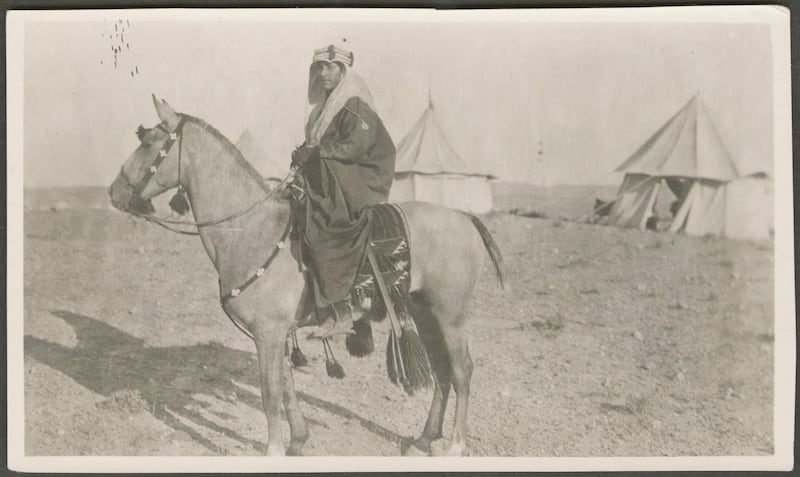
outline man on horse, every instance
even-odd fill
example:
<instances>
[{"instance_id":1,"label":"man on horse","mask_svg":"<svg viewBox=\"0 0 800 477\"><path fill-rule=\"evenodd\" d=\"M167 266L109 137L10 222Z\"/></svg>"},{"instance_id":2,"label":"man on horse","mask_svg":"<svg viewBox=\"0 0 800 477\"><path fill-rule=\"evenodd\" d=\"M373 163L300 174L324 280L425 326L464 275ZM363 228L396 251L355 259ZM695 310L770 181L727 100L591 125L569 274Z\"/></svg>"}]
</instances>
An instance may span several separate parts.
<instances>
[{"instance_id":1,"label":"man on horse","mask_svg":"<svg viewBox=\"0 0 800 477\"><path fill-rule=\"evenodd\" d=\"M394 174L395 146L376 111L373 99L365 82L352 71L354 56L352 52L332 45L315 51L309 74L308 98L311 109L305 128L305 142L292 153L292 161L305 185L305 193L302 201L303 215L298 236L302 260L310 272L307 276L307 291L312 291L320 328L313 336L323 338L339 333L350 333L353 321L350 295L370 238L371 213L367 207L387 201Z\"/></svg>"}]
</instances>

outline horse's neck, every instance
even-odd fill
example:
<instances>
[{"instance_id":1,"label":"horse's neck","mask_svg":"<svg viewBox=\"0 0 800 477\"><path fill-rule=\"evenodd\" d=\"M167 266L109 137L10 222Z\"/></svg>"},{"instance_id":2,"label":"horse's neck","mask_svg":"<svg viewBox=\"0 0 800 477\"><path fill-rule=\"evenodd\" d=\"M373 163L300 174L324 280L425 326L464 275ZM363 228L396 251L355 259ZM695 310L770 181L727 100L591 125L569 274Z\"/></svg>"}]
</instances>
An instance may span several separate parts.
<instances>
[{"instance_id":1,"label":"horse's neck","mask_svg":"<svg viewBox=\"0 0 800 477\"><path fill-rule=\"evenodd\" d=\"M201 222L221 219L245 208L266 193L261 181L236 158L232 147L197 123L189 123L185 129L183 143L184 153L187 158L181 181L189 193L193 212L196 221Z\"/></svg>"},{"instance_id":2,"label":"horse's neck","mask_svg":"<svg viewBox=\"0 0 800 477\"><path fill-rule=\"evenodd\" d=\"M197 125L186 132L190 135L184 139L185 153L189 159L183 181L189 195L195 222L205 222L231 218L218 224L198 228L201 240L223 283L238 280L260 264L279 240L289 219L288 206L270 199L238 217L233 217L265 197L267 191L258 177L236 158L230 147Z\"/></svg>"}]
</instances>

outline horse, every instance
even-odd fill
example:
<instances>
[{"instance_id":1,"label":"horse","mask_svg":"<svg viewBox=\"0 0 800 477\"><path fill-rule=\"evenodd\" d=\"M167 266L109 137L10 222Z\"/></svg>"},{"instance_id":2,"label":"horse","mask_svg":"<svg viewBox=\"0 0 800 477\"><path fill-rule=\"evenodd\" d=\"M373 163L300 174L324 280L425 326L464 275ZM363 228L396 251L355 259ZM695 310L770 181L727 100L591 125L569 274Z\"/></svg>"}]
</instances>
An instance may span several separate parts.
<instances>
[{"instance_id":1,"label":"horse","mask_svg":"<svg viewBox=\"0 0 800 477\"><path fill-rule=\"evenodd\" d=\"M155 127L138 129L139 145L123 164L109 191L111 203L118 210L152 219L152 198L174 188L186 194L201 243L218 273L220 290L232 290L223 305L226 315L254 340L258 362L263 410L267 419L268 436L267 455L299 455L310 434L298 404L291 368L284 354L287 337L296 326L305 288L304 278L292 253L283 251L292 211L289 203L269 196L272 190L232 143L208 123L196 117L176 112L167 102L152 95L159 122ZM444 442L446 455L463 455L466 449L468 404L473 366L466 337L467 304L476 287L487 253L492 262L499 285L503 286L502 253L479 217L422 201L397 204L406 215L411 263L409 295L415 310L413 320L429 358L434 397L422 432L404 451L404 455L432 455L431 443L443 438L443 423L451 387L456 394L455 414L450 442ZM279 430L282 404L290 427L290 443L286 449ZM245 291L237 288L248 279L253 283Z\"/></svg>"}]
</instances>

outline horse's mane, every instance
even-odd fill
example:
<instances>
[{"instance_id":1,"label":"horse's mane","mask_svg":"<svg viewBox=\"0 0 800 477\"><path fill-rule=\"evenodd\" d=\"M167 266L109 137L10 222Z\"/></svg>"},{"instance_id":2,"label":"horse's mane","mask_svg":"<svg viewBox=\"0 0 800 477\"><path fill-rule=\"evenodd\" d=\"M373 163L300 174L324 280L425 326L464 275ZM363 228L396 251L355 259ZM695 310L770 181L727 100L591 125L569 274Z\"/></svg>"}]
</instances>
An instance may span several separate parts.
<instances>
[{"instance_id":1,"label":"horse's mane","mask_svg":"<svg viewBox=\"0 0 800 477\"><path fill-rule=\"evenodd\" d=\"M232 155L244 168L252 177L256 179L259 184L265 192L271 191L271 186L267 183L265 179L251 163L245 158L241 152L230 140L214 127L201 119L190 115L184 114L185 117L195 123L222 143L228 153Z\"/></svg>"}]
</instances>

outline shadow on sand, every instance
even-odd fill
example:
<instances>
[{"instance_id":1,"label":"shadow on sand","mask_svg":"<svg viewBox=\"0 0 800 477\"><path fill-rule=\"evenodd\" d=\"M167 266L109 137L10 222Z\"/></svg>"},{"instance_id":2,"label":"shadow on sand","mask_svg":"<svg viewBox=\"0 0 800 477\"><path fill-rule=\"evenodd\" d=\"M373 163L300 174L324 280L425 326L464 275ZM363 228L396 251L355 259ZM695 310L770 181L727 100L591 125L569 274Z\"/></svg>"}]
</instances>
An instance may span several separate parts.
<instances>
[{"instance_id":1,"label":"shadow on sand","mask_svg":"<svg viewBox=\"0 0 800 477\"><path fill-rule=\"evenodd\" d=\"M261 397L235 384L237 382L260 389L259 376L254 354L232 349L216 343L168 347L146 347L141 339L137 338L94 318L62 310L51 312L74 328L78 344L74 349L31 336L25 336L24 351L25 355L65 374L81 385L99 394L110 397L117 391L128 390L138 391L147 404L147 410L158 419L174 429L185 432L210 451L218 453L219 447L176 416L266 453L266 444L240 435L234 431L206 418L197 410L210 407L208 403L194 397L199 394L211 395L231 402L235 399L261 411ZM404 446L409 439L365 418L346 408L303 392L298 392L299 399L307 404L354 421L377 436ZM310 426L325 424L306 418ZM266 441L266 420L264 420L264 441Z\"/></svg>"}]
</instances>

